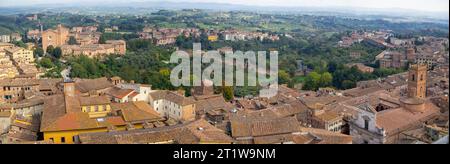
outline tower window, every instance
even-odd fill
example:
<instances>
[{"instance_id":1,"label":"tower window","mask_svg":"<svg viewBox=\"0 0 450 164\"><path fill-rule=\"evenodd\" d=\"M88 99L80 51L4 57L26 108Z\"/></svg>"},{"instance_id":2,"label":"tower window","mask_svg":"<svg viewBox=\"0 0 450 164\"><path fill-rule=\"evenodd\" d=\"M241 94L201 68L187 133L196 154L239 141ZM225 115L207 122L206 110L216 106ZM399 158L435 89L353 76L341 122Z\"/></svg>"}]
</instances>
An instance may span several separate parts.
<instances>
[{"instance_id":1,"label":"tower window","mask_svg":"<svg viewBox=\"0 0 450 164\"><path fill-rule=\"evenodd\" d=\"M367 130L369 130L369 120L364 120L364 128Z\"/></svg>"},{"instance_id":2,"label":"tower window","mask_svg":"<svg viewBox=\"0 0 450 164\"><path fill-rule=\"evenodd\" d=\"M415 81L415 75L412 75L412 81Z\"/></svg>"}]
</instances>

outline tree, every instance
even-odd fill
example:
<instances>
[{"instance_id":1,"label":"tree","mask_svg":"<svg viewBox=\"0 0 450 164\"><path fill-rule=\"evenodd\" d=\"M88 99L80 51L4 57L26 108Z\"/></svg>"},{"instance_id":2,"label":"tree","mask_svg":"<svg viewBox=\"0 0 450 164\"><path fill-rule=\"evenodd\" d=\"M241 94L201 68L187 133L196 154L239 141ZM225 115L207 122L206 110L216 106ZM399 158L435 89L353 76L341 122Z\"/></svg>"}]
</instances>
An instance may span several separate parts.
<instances>
[{"instance_id":1,"label":"tree","mask_svg":"<svg viewBox=\"0 0 450 164\"><path fill-rule=\"evenodd\" d=\"M76 45L77 43L77 42L74 36L70 36L68 43L70 45Z\"/></svg>"},{"instance_id":2,"label":"tree","mask_svg":"<svg viewBox=\"0 0 450 164\"><path fill-rule=\"evenodd\" d=\"M289 74L284 70L280 70L278 74L279 78L279 83L282 84L288 84L292 81Z\"/></svg>"},{"instance_id":3,"label":"tree","mask_svg":"<svg viewBox=\"0 0 450 164\"><path fill-rule=\"evenodd\" d=\"M47 53L52 55L54 50L54 47L51 45L47 47L46 51Z\"/></svg>"},{"instance_id":4,"label":"tree","mask_svg":"<svg viewBox=\"0 0 450 164\"><path fill-rule=\"evenodd\" d=\"M333 78L331 73L327 72L326 72L322 74L320 80L319 84L321 88L322 87L327 87L331 85L332 85L332 80Z\"/></svg>"},{"instance_id":5,"label":"tree","mask_svg":"<svg viewBox=\"0 0 450 164\"><path fill-rule=\"evenodd\" d=\"M53 56L58 59L62 56L62 49L60 47L56 47L53 51L52 56Z\"/></svg>"},{"instance_id":6,"label":"tree","mask_svg":"<svg viewBox=\"0 0 450 164\"><path fill-rule=\"evenodd\" d=\"M34 51L35 52L33 52L36 57L42 57L44 55L44 51L41 47L37 47Z\"/></svg>"},{"instance_id":7,"label":"tree","mask_svg":"<svg viewBox=\"0 0 450 164\"><path fill-rule=\"evenodd\" d=\"M29 47L22 41L13 41L12 43L16 46L24 48L25 48Z\"/></svg>"},{"instance_id":8,"label":"tree","mask_svg":"<svg viewBox=\"0 0 450 164\"><path fill-rule=\"evenodd\" d=\"M49 69L47 68L52 68L56 65L54 65L50 58L44 57L46 58L42 58L39 62L38 64L43 67Z\"/></svg>"},{"instance_id":9,"label":"tree","mask_svg":"<svg viewBox=\"0 0 450 164\"><path fill-rule=\"evenodd\" d=\"M342 89L348 89L355 88L356 87L356 83L352 81L348 80L344 80L342 83Z\"/></svg>"},{"instance_id":10,"label":"tree","mask_svg":"<svg viewBox=\"0 0 450 164\"><path fill-rule=\"evenodd\" d=\"M316 90L322 87L327 87L331 86L333 81L333 77L331 73L327 72L320 74L316 72L311 72L306 78L305 82L304 87L303 89L308 90Z\"/></svg>"},{"instance_id":11,"label":"tree","mask_svg":"<svg viewBox=\"0 0 450 164\"><path fill-rule=\"evenodd\" d=\"M334 73L336 70L338 66L338 65L335 61L331 61L328 65L328 72Z\"/></svg>"},{"instance_id":12,"label":"tree","mask_svg":"<svg viewBox=\"0 0 450 164\"><path fill-rule=\"evenodd\" d=\"M102 34L99 39L99 44L105 44L106 43L106 39L104 35L105 34Z\"/></svg>"},{"instance_id":13,"label":"tree","mask_svg":"<svg viewBox=\"0 0 450 164\"><path fill-rule=\"evenodd\" d=\"M311 72L306 78L305 83L303 87L303 89L308 90L317 90L319 87L319 83L321 76L319 73L315 72Z\"/></svg>"},{"instance_id":14,"label":"tree","mask_svg":"<svg viewBox=\"0 0 450 164\"><path fill-rule=\"evenodd\" d=\"M226 101L230 101L234 99L234 90L232 86L224 86L223 89L223 95Z\"/></svg>"},{"instance_id":15,"label":"tree","mask_svg":"<svg viewBox=\"0 0 450 164\"><path fill-rule=\"evenodd\" d=\"M88 78L88 73L86 69L80 64L76 63L72 63L71 77L87 78Z\"/></svg>"}]
</instances>

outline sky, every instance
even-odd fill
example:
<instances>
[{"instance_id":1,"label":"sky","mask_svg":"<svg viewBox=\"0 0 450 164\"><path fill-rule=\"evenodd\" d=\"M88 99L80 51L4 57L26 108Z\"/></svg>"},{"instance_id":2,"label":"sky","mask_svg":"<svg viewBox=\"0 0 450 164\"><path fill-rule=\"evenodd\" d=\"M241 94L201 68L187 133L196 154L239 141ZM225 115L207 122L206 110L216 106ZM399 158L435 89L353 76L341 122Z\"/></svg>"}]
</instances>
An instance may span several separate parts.
<instances>
[{"instance_id":1,"label":"sky","mask_svg":"<svg viewBox=\"0 0 450 164\"><path fill-rule=\"evenodd\" d=\"M432 12L449 12L449 0L168 0L174 2L198 2L221 3L226 3L247 5L268 6L310 7L353 7L351 8L360 7L364 8L387 9L408 9ZM125 2L130 3L134 1L164 1L162 0L0 0L0 6L17 6L41 4L68 3L77 3L81 4L86 3L91 3L95 1L121 2L121 3Z\"/></svg>"}]
</instances>

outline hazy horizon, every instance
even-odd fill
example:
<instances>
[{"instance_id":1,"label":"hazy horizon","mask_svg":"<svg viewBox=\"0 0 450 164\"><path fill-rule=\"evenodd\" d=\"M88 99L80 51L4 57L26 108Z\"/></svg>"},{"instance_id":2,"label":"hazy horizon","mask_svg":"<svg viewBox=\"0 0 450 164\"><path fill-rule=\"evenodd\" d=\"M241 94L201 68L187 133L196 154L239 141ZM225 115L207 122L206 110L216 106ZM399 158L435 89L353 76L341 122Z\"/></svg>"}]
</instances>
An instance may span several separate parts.
<instances>
[{"instance_id":1,"label":"hazy horizon","mask_svg":"<svg viewBox=\"0 0 450 164\"><path fill-rule=\"evenodd\" d=\"M375 0L188 0L170 0L167 2L177 2L181 3L185 2L204 3L224 3L240 5L259 6L288 7L331 7L354 8L388 9L398 9L413 10L427 12L449 12L449 0ZM14 7L27 6L51 4L68 4L75 5L98 4L106 4L104 3L114 4L140 2L163 2L160 0L100 0L96 1L90 0L1 0L0 7Z\"/></svg>"}]
</instances>

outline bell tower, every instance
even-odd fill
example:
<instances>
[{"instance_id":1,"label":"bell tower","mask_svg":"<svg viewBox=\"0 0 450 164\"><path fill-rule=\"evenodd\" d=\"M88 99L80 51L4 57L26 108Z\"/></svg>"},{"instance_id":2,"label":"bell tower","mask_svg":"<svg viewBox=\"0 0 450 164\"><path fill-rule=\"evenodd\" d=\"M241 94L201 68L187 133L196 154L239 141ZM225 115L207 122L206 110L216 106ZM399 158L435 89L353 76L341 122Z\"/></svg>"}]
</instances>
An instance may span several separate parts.
<instances>
[{"instance_id":1,"label":"bell tower","mask_svg":"<svg viewBox=\"0 0 450 164\"><path fill-rule=\"evenodd\" d=\"M408 85L408 97L413 98L426 98L426 91L427 71L427 66L423 64L414 64L413 66L412 64L409 70Z\"/></svg>"}]
</instances>

